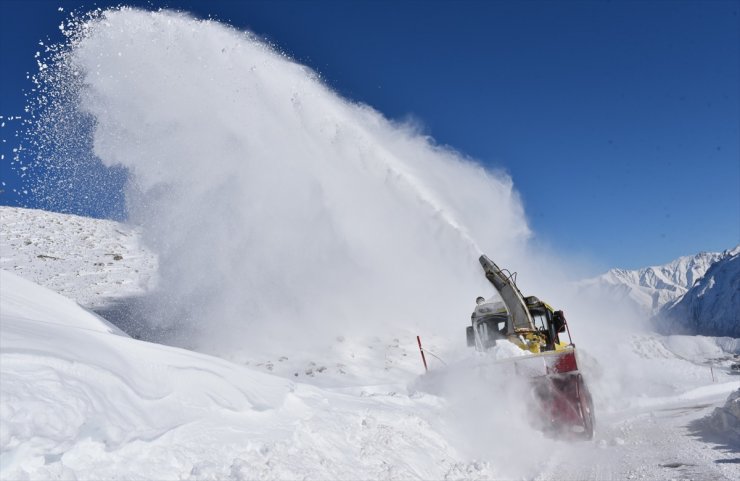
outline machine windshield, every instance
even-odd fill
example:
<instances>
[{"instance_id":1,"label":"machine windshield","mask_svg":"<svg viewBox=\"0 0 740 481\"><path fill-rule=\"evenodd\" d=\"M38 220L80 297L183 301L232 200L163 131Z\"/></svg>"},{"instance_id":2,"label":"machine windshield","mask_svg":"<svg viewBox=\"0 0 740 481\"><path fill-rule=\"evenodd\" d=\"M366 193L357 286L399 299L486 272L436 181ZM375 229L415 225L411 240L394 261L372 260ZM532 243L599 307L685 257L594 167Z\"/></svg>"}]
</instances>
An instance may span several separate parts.
<instances>
[{"instance_id":1,"label":"machine windshield","mask_svg":"<svg viewBox=\"0 0 740 481\"><path fill-rule=\"evenodd\" d=\"M532 317L534 324L535 328L542 331L546 331L548 326L548 319L547 312L543 310L531 310L530 313Z\"/></svg>"},{"instance_id":2,"label":"machine windshield","mask_svg":"<svg viewBox=\"0 0 740 481\"><path fill-rule=\"evenodd\" d=\"M507 314L498 314L496 315L487 316L476 321L476 327L479 338L484 348L494 347L496 339L506 339L506 332Z\"/></svg>"}]
</instances>

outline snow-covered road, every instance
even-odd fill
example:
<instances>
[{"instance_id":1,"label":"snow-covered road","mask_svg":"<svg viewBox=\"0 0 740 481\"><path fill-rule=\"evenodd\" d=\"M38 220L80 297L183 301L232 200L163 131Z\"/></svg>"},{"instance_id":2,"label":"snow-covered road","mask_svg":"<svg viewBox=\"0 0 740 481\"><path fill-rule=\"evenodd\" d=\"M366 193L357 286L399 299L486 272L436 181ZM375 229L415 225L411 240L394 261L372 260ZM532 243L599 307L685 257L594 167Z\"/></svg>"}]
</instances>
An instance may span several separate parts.
<instances>
[{"instance_id":1,"label":"snow-covered road","mask_svg":"<svg viewBox=\"0 0 740 481\"><path fill-rule=\"evenodd\" d=\"M735 480L740 474L740 453L737 446L731 446L722 442L715 444L716 437L709 431L703 428L698 420L709 414L715 407L724 403L728 390L737 389L738 383L732 382L718 386L712 386L692 400L669 403L644 410L603 415L599 417L599 434L593 443L583 443L577 447L562 445L551 454L549 460L541 472L532 477L537 480L568 479L574 480L641 479L648 480L689 479L697 481L724 480Z\"/></svg>"}]
</instances>

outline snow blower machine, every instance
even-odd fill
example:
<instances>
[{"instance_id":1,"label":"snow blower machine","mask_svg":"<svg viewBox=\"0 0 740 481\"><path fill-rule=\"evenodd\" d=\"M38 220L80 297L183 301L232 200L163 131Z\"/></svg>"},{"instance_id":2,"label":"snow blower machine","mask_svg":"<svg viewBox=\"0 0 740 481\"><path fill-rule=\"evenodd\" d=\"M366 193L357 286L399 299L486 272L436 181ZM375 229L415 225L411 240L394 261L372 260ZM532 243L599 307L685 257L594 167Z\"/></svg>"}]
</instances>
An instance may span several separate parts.
<instances>
[{"instance_id":1,"label":"snow blower machine","mask_svg":"<svg viewBox=\"0 0 740 481\"><path fill-rule=\"evenodd\" d=\"M498 361L511 365L517 376L524 377L531 384L532 420L536 427L549 435L560 438L591 440L594 433L594 413L592 399L578 368L576 352L563 311L556 311L546 303L534 296L524 297L516 285L516 275L501 269L484 254L479 260L488 280L492 283L503 302L477 298L471 324L466 330L468 345L483 353L495 349L503 343L511 351L510 343L517 347L513 349L514 355ZM568 332L568 342L561 341L561 334Z\"/></svg>"}]
</instances>

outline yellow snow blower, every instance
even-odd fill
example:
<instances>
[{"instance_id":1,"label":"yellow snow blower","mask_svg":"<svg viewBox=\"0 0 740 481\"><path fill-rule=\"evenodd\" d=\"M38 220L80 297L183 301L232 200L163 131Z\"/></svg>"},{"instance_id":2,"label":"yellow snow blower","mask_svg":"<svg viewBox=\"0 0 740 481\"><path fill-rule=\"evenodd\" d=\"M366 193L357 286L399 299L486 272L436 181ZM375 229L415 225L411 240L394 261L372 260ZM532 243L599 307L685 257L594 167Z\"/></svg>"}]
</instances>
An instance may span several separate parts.
<instances>
[{"instance_id":1,"label":"yellow snow blower","mask_svg":"<svg viewBox=\"0 0 740 481\"><path fill-rule=\"evenodd\" d=\"M515 371L530 380L534 393L537 428L559 437L592 439L594 432L594 414L592 398L578 369L576 348L571 339L568 325L563 312L554 310L551 306L534 296L524 297L516 285L516 275L501 269L484 254L479 260L487 278L495 288L503 302L487 300L481 297L477 299L471 323L467 328L467 344L483 352L494 348L499 341L509 341L524 351L521 355L510 357L504 361L513 363ZM568 341L561 339L562 333L567 333Z\"/></svg>"}]
</instances>

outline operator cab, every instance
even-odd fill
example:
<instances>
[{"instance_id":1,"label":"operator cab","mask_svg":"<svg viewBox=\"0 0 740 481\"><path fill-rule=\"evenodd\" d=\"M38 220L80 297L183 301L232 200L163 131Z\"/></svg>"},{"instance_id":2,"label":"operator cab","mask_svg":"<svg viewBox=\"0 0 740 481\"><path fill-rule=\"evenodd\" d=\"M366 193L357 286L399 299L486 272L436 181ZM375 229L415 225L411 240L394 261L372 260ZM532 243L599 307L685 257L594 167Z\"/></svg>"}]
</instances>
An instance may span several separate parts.
<instances>
[{"instance_id":1,"label":"operator cab","mask_svg":"<svg viewBox=\"0 0 740 481\"><path fill-rule=\"evenodd\" d=\"M523 298L533 323L525 322L513 323L504 303L499 301L477 299L475 309L471 316L471 325L466 328L467 345L480 350L486 350L494 346L497 340L509 339L526 349L534 352L551 351L561 348L559 333L566 331L566 322L562 311L556 311L549 305L534 296ZM521 343L517 340L522 339Z\"/></svg>"},{"instance_id":2,"label":"operator cab","mask_svg":"<svg viewBox=\"0 0 740 481\"><path fill-rule=\"evenodd\" d=\"M476 346L476 336L480 343L479 349L485 350L494 347L496 340L506 339L508 335L509 317L504 304L499 301L487 301L480 297L476 301L476 306L474 311L471 316L471 326L468 326L466 331L468 346Z\"/></svg>"}]
</instances>

